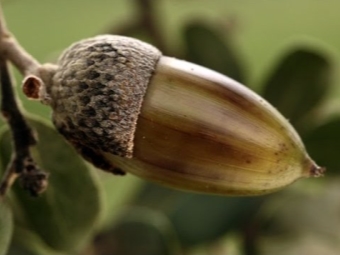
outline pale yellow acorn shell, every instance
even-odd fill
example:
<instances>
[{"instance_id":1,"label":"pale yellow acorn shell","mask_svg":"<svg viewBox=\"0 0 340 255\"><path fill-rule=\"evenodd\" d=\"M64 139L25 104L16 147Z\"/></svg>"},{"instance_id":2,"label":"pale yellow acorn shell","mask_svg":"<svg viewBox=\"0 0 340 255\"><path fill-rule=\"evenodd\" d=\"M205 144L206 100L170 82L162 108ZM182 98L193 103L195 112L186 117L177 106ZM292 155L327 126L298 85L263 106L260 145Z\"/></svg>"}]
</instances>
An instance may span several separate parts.
<instances>
[{"instance_id":1,"label":"pale yellow acorn shell","mask_svg":"<svg viewBox=\"0 0 340 255\"><path fill-rule=\"evenodd\" d=\"M262 98L248 88L229 78L206 68L173 58L161 57L148 86L137 123L134 141L133 157L129 159L113 155L109 153L103 153L114 165L126 171L147 179L176 188L199 192L232 195L255 195L267 193L277 190L289 184L302 177L306 177L317 173L319 169L307 154L299 137L291 125L281 114Z\"/></svg>"}]
</instances>

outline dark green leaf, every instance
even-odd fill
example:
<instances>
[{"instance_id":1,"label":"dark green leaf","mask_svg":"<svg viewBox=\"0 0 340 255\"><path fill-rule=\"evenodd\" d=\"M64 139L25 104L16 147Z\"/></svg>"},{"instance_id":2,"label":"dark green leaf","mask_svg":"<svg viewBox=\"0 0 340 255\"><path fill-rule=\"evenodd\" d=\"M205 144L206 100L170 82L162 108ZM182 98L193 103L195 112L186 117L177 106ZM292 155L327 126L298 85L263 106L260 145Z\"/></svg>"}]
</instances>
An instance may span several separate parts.
<instances>
[{"instance_id":1,"label":"dark green leaf","mask_svg":"<svg viewBox=\"0 0 340 255\"><path fill-rule=\"evenodd\" d=\"M132 200L140 190L141 185L145 182L143 180L135 176L131 175L127 175L123 177L117 177L107 172L101 171L99 174L103 190L103 202L105 205L104 211L103 210L99 229L104 228L113 221L119 212L118 208L122 208Z\"/></svg>"},{"instance_id":2,"label":"dark green leaf","mask_svg":"<svg viewBox=\"0 0 340 255\"><path fill-rule=\"evenodd\" d=\"M186 246L198 244L204 242L208 242L219 238L227 233L236 229L240 229L250 222L264 199L268 196L256 197L227 197L198 194L183 192L170 189L149 183L145 188L137 199L135 203L141 206L145 206L150 207L156 210L160 210L167 214L175 228L182 244Z\"/></svg>"},{"instance_id":3,"label":"dark green leaf","mask_svg":"<svg viewBox=\"0 0 340 255\"><path fill-rule=\"evenodd\" d=\"M16 222L12 241L7 255L61 255L65 253L61 253L57 251L56 251L47 245L46 244L41 238L34 233L27 229L20 227L18 223Z\"/></svg>"},{"instance_id":4,"label":"dark green leaf","mask_svg":"<svg viewBox=\"0 0 340 255\"><path fill-rule=\"evenodd\" d=\"M25 216L28 226L31 226L31 230L37 234L51 247L57 250L70 252L79 249L88 239L95 227L100 211L101 199L99 190L93 174L81 158L76 153L61 137L52 127L42 121L34 120L28 121L37 132L39 136L39 142L36 148L33 148L33 154L41 167L50 173L49 184L47 191L38 198L32 198L16 184L15 193ZM2 152L8 151L10 144L10 138L8 130L3 137L0 146ZM3 163L8 162L10 154L3 153Z\"/></svg>"},{"instance_id":5,"label":"dark green leaf","mask_svg":"<svg viewBox=\"0 0 340 255\"><path fill-rule=\"evenodd\" d=\"M261 248L260 254L283 254L339 254L340 235L338 227L335 223L339 221L339 210L340 206L339 193L340 181L338 177L331 180L316 180L314 184L310 185L312 180L305 183L299 182L295 188L289 192L282 192L269 199L259 215L258 220L258 236L260 240L259 244Z\"/></svg>"},{"instance_id":6,"label":"dark green leaf","mask_svg":"<svg viewBox=\"0 0 340 255\"><path fill-rule=\"evenodd\" d=\"M15 246L11 246L7 254L5 255L37 255L33 253L34 252L28 251L24 248Z\"/></svg>"},{"instance_id":7,"label":"dark green leaf","mask_svg":"<svg viewBox=\"0 0 340 255\"><path fill-rule=\"evenodd\" d=\"M331 64L322 53L305 49L297 49L286 55L278 64L265 83L263 96L281 112L284 116L290 120L293 125L297 126L299 121L301 120L314 109L315 109L324 97L328 90L331 84Z\"/></svg>"},{"instance_id":8,"label":"dark green leaf","mask_svg":"<svg viewBox=\"0 0 340 255\"><path fill-rule=\"evenodd\" d=\"M94 246L97 254L113 254L136 255L146 254L149 255L166 255L181 254L179 251L179 244L172 226L167 218L161 213L146 208L130 207L122 212L120 216L110 230L104 232L97 236Z\"/></svg>"},{"instance_id":9,"label":"dark green leaf","mask_svg":"<svg viewBox=\"0 0 340 255\"><path fill-rule=\"evenodd\" d=\"M12 213L10 209L5 202L0 200L0 255L6 255L12 236L13 229L12 214Z\"/></svg>"},{"instance_id":10,"label":"dark green leaf","mask_svg":"<svg viewBox=\"0 0 340 255\"><path fill-rule=\"evenodd\" d=\"M245 83L245 75L237 55L236 51L232 45L231 39L225 40L224 36L202 24L193 23L187 26L184 32L184 39L187 55L187 59L192 62L196 63L226 75L242 83Z\"/></svg>"},{"instance_id":11,"label":"dark green leaf","mask_svg":"<svg viewBox=\"0 0 340 255\"><path fill-rule=\"evenodd\" d=\"M339 158L340 146L340 118L337 118L317 128L312 132L304 137L303 137L307 150L312 158L319 164L327 168L327 176L329 173L340 174L340 162Z\"/></svg>"},{"instance_id":12,"label":"dark green leaf","mask_svg":"<svg viewBox=\"0 0 340 255\"><path fill-rule=\"evenodd\" d=\"M217 239L233 230L241 230L246 224L250 222L261 204L263 197L223 197L204 195L191 194L188 198L187 201L177 208L170 217L175 227L179 234L181 240L188 245L211 241Z\"/></svg>"}]
</instances>

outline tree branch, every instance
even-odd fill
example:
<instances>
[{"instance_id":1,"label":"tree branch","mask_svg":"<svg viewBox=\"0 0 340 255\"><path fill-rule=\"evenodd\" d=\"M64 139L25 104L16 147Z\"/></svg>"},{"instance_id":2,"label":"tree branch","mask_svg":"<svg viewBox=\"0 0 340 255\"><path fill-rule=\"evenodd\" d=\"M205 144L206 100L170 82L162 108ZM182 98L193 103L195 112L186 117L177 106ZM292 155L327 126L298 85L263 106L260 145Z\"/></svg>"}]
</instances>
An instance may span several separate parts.
<instances>
[{"instance_id":1,"label":"tree branch","mask_svg":"<svg viewBox=\"0 0 340 255\"><path fill-rule=\"evenodd\" d=\"M117 30L116 27L111 29L110 33L117 34L115 33L126 35L130 35L136 32L145 31L149 35L152 40L153 45L160 49L164 55L169 55L168 49L166 44L161 30L160 29L160 19L157 15L157 8L156 4L158 4L158 0L135 0L136 12L136 19L130 23L127 24Z\"/></svg>"},{"instance_id":2,"label":"tree branch","mask_svg":"<svg viewBox=\"0 0 340 255\"><path fill-rule=\"evenodd\" d=\"M30 151L30 147L36 144L36 139L31 128L28 125L19 108L15 94L13 89L13 85L8 66L9 59L18 69L23 75L33 74L37 72L40 64L21 47L7 29L4 18L2 14L2 10L0 5L0 73L1 99L1 112L8 123L12 134L14 150L12 158L0 183L0 199L3 198L8 190L17 178L21 179L24 189L28 190L32 195L36 196L45 190L47 186L47 179L48 175L39 169L32 157Z\"/></svg>"},{"instance_id":3,"label":"tree branch","mask_svg":"<svg viewBox=\"0 0 340 255\"><path fill-rule=\"evenodd\" d=\"M9 188L17 178L20 178L23 186L27 190L34 196L38 195L46 189L47 185L47 174L41 171L32 158L30 151L30 147L36 144L36 139L33 134L33 130L29 127L20 110L16 101L13 89L12 80L8 68L7 62L4 58L0 57L0 72L1 92L2 96L1 101L1 111L8 123L13 137L14 152L11 161L8 166L4 176L0 183L0 198L4 196Z\"/></svg>"},{"instance_id":4,"label":"tree branch","mask_svg":"<svg viewBox=\"0 0 340 255\"><path fill-rule=\"evenodd\" d=\"M156 46L164 52L165 50L166 52L166 47L165 43L163 39L163 36L159 28L159 16L157 19L157 14L156 5L158 1L152 0L136 0L136 2L139 12L141 25L147 30L150 36L154 39Z\"/></svg>"}]
</instances>

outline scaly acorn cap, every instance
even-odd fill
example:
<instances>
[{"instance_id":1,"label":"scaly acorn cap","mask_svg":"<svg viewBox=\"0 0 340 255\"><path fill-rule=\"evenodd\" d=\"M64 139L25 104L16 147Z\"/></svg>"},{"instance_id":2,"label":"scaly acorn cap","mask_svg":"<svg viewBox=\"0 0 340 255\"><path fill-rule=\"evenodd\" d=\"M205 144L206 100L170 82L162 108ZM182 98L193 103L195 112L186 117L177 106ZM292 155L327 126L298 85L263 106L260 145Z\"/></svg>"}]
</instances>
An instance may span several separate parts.
<instances>
[{"instance_id":1,"label":"scaly acorn cap","mask_svg":"<svg viewBox=\"0 0 340 255\"><path fill-rule=\"evenodd\" d=\"M118 174L123 174L127 171L147 179L176 188L200 192L229 195L257 195L275 191L302 177L319 176L325 171L310 159L299 136L291 125L278 111L262 98L241 84L216 72L188 62L163 56L156 48L138 40L121 36L103 35L81 41L74 44L63 53L56 66L46 65L42 66L36 78L26 78L24 85L24 92L50 105L53 110L52 119L59 132L75 147L82 156L99 168Z\"/></svg>"},{"instance_id":2,"label":"scaly acorn cap","mask_svg":"<svg viewBox=\"0 0 340 255\"><path fill-rule=\"evenodd\" d=\"M77 141L81 141L83 146L108 152L119 156L131 158L133 153L133 143L137 120L148 84L161 54L159 50L148 44L122 36L103 35L81 41L74 44L63 53L58 62L58 68L52 79L52 85L49 92L51 99L53 111L53 121L59 131L70 139Z\"/></svg>"}]
</instances>

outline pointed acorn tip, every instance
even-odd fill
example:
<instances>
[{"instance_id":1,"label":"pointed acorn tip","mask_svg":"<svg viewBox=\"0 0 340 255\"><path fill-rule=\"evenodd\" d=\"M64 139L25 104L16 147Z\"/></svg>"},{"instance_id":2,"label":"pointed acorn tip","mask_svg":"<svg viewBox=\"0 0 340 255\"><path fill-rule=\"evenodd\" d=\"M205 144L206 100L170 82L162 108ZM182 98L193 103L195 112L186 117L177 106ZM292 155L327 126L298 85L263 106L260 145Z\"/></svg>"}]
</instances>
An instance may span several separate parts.
<instances>
[{"instance_id":1,"label":"pointed acorn tip","mask_svg":"<svg viewBox=\"0 0 340 255\"><path fill-rule=\"evenodd\" d=\"M321 177L323 176L325 171L326 171L326 168L325 167L321 167L319 166L314 162L313 162L310 167L309 172L309 176L312 177Z\"/></svg>"}]
</instances>

